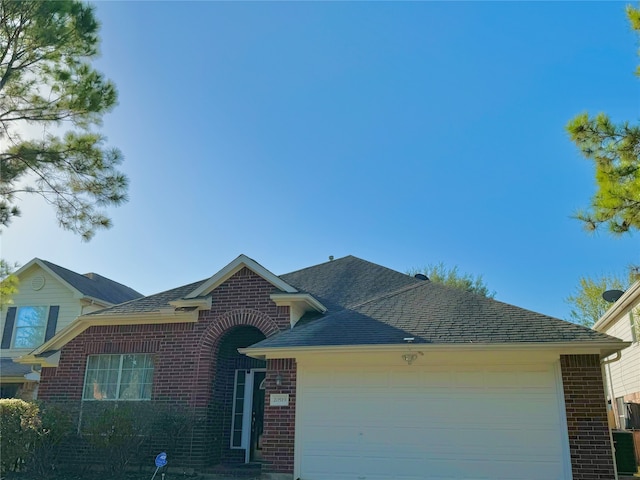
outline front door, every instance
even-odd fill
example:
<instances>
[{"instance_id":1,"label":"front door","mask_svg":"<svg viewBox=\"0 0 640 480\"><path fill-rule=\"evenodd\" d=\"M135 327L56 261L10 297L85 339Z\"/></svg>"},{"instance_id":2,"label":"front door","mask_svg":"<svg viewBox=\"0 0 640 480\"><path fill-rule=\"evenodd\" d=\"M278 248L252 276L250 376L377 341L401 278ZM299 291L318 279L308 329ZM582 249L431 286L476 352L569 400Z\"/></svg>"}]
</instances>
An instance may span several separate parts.
<instances>
[{"instance_id":1,"label":"front door","mask_svg":"<svg viewBox=\"0 0 640 480\"><path fill-rule=\"evenodd\" d=\"M252 369L250 370L236 370L235 377L233 410L231 430L231 449L245 449L245 462L262 461L262 437L263 431L265 395L264 384L266 373L265 369Z\"/></svg>"}]
</instances>

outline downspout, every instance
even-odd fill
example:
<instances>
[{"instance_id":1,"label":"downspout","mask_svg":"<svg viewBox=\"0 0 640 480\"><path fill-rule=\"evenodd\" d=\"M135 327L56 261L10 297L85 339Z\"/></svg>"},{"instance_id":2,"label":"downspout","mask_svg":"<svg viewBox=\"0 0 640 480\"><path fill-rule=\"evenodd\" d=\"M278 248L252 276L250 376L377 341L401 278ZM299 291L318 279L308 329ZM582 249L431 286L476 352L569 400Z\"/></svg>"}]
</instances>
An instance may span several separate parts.
<instances>
[{"instance_id":1,"label":"downspout","mask_svg":"<svg viewBox=\"0 0 640 480\"><path fill-rule=\"evenodd\" d=\"M614 357L610 359L601 361L603 377L603 379L609 378L609 385L604 384L605 390L609 392L611 401L612 409L614 413L615 417L615 424L618 425L619 417L619 413L617 410L617 405L614 396L614 391L612 379L611 374L610 364L617 362L621 359L621 352L617 351ZM607 369L607 372L604 371L605 365ZM608 375L606 374L608 372Z\"/></svg>"},{"instance_id":2,"label":"downspout","mask_svg":"<svg viewBox=\"0 0 640 480\"><path fill-rule=\"evenodd\" d=\"M606 392L609 390L605 379L607 376L605 370L605 365L607 368L609 373L608 377L611 387L610 394L612 409L615 416L616 426L619 420L619 417L617 413L617 406L614 398L613 397L613 385L611 377L610 364L617 362L621 359L621 352L618 350L613 358L606 360L601 360L601 370L603 377L603 386ZM613 440L612 429L608 427L612 450L614 473L614 479L619 479L618 474L615 453L615 444ZM608 417L607 422L608 424Z\"/></svg>"}]
</instances>

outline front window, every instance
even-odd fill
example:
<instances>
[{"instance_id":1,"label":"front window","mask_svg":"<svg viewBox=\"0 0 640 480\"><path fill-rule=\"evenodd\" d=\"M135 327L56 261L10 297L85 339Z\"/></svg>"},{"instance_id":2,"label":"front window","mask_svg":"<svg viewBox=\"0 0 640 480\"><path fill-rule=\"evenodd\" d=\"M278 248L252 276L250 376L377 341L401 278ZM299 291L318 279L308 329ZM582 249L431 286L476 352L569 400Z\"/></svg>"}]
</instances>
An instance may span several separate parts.
<instances>
[{"instance_id":1,"label":"front window","mask_svg":"<svg viewBox=\"0 0 640 480\"><path fill-rule=\"evenodd\" d=\"M47 320L48 307L44 306L24 306L18 308L16 316L16 322L14 344L14 348L36 348L44 342Z\"/></svg>"},{"instance_id":2,"label":"front window","mask_svg":"<svg viewBox=\"0 0 640 480\"><path fill-rule=\"evenodd\" d=\"M83 396L83 400L150 400L151 396L154 362L153 355L137 354L118 354L116 355L93 355L88 357Z\"/></svg>"}]
</instances>

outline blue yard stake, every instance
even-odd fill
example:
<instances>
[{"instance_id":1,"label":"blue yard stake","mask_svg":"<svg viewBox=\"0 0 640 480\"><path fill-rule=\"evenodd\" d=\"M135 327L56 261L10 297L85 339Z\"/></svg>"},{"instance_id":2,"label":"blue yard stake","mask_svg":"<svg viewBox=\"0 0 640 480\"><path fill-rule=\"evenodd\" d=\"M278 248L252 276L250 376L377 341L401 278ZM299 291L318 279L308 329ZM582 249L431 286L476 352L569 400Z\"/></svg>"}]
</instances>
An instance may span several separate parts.
<instances>
[{"instance_id":1,"label":"blue yard stake","mask_svg":"<svg viewBox=\"0 0 640 480\"><path fill-rule=\"evenodd\" d=\"M155 461L156 469L151 479L151 480L155 480L154 479L159 469L167 465L167 456L166 452L162 452L156 456Z\"/></svg>"}]
</instances>

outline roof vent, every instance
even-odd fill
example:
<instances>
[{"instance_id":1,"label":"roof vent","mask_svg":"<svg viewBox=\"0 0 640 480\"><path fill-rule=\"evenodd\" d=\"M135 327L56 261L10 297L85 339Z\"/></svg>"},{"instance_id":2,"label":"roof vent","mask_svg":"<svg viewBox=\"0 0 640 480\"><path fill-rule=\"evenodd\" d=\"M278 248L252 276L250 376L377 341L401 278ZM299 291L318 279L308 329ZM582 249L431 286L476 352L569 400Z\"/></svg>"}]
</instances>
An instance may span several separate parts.
<instances>
[{"instance_id":1,"label":"roof vent","mask_svg":"<svg viewBox=\"0 0 640 480\"><path fill-rule=\"evenodd\" d=\"M425 281L428 281L429 279L426 275L419 273L414 275L414 278Z\"/></svg>"},{"instance_id":2,"label":"roof vent","mask_svg":"<svg viewBox=\"0 0 640 480\"><path fill-rule=\"evenodd\" d=\"M329 258L329 261L333 261L334 260L334 256L332 255L331 255L327 258Z\"/></svg>"},{"instance_id":3,"label":"roof vent","mask_svg":"<svg viewBox=\"0 0 640 480\"><path fill-rule=\"evenodd\" d=\"M602 298L606 301L610 303L613 303L617 301L624 293L623 291L613 289L615 290L609 290L605 291L602 295Z\"/></svg>"},{"instance_id":4,"label":"roof vent","mask_svg":"<svg viewBox=\"0 0 640 480\"><path fill-rule=\"evenodd\" d=\"M31 288L35 291L37 291L43 288L45 284L45 280L44 276L40 275L36 275L38 276L34 276L31 280Z\"/></svg>"}]
</instances>

